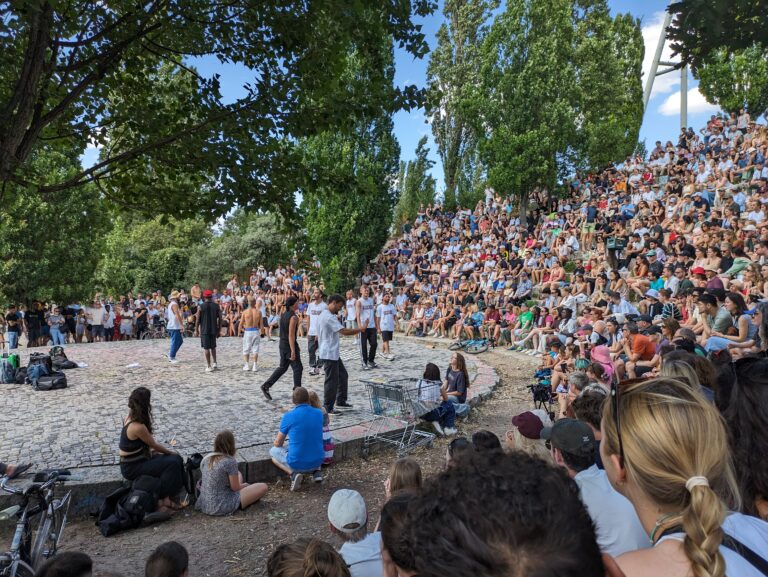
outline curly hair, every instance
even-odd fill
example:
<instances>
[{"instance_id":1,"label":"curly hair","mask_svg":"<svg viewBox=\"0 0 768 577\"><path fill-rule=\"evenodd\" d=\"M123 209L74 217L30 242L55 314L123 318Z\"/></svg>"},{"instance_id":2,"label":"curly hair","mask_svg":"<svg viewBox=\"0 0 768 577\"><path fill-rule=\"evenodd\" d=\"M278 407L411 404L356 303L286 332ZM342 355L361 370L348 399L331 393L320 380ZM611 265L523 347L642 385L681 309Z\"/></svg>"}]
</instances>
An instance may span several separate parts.
<instances>
[{"instance_id":1,"label":"curly hair","mask_svg":"<svg viewBox=\"0 0 768 577\"><path fill-rule=\"evenodd\" d=\"M457 465L430 479L408 505L393 545L385 537L384 544L397 565L406 570L413 570L421 577L457 577L471 575L478 577L542 577L554 575L561 577L603 577L604 569L592 522L579 496L578 488L563 469L555 468L541 460L518 451L506 454L501 451L472 452L463 454Z\"/></svg>"},{"instance_id":2,"label":"curly hair","mask_svg":"<svg viewBox=\"0 0 768 577\"><path fill-rule=\"evenodd\" d=\"M129 414L129 420L144 424L149 432L153 433L153 425L151 401L151 391L145 387L138 387L131 392L128 400Z\"/></svg>"},{"instance_id":3,"label":"curly hair","mask_svg":"<svg viewBox=\"0 0 768 577\"><path fill-rule=\"evenodd\" d=\"M269 577L351 577L350 571L342 557L330 544L315 538L301 538L292 543L283 544L277 547L270 556L267 563L267 573Z\"/></svg>"}]
</instances>

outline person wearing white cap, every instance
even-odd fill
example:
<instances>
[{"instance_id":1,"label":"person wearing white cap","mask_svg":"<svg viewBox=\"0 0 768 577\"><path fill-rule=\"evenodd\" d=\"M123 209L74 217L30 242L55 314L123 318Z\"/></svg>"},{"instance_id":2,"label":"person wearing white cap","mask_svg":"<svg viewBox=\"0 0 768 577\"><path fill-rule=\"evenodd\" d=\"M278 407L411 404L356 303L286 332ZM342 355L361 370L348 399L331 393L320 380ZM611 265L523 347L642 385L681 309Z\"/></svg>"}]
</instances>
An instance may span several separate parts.
<instances>
[{"instance_id":1,"label":"person wearing white cap","mask_svg":"<svg viewBox=\"0 0 768 577\"><path fill-rule=\"evenodd\" d=\"M349 567L352 577L383 577L383 567L381 553L381 532L368 533L368 517L366 503L359 492L349 489L340 489L333 494L328 505L328 518L331 531L340 537L344 542L339 552Z\"/></svg>"}]
</instances>

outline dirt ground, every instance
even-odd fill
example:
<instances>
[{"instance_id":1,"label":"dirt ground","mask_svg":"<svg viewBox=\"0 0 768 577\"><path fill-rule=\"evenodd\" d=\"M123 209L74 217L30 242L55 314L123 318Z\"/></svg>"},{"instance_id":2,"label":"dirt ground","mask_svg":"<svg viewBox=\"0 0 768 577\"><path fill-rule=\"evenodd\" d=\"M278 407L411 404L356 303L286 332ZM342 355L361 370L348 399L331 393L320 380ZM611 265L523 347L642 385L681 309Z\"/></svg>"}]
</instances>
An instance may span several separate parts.
<instances>
[{"instance_id":1,"label":"dirt ground","mask_svg":"<svg viewBox=\"0 0 768 577\"><path fill-rule=\"evenodd\" d=\"M170 540L181 542L190 552L190 573L191 577L254 576L266 575L266 560L276 545L304 536L315 536L339 546L327 527L326 506L333 492L340 488L351 488L360 492L368 503L370 519L374 525L384 498L383 484L395 456L392 450L375 454L366 460L357 458L334 465L326 470L326 481L320 486L304 486L300 492L291 493L285 479L273 483L265 499L247 510L228 517L214 518L194 512L179 513L167 523L131 531L108 538L102 537L91 520L79 520L67 526L62 550L76 550L88 553L94 559L95 576L143 577L145 559L157 545ZM488 428L502 438L514 414L531 407L530 393L524 388L531 382L532 369L536 363L520 355L489 352L482 357L496 368L501 380L493 396L471 412L469 419L459 423L459 434L469 437L476 430ZM412 455L417 458L427 476L443 468L448 440L439 438L432 448L420 450Z\"/></svg>"}]
</instances>

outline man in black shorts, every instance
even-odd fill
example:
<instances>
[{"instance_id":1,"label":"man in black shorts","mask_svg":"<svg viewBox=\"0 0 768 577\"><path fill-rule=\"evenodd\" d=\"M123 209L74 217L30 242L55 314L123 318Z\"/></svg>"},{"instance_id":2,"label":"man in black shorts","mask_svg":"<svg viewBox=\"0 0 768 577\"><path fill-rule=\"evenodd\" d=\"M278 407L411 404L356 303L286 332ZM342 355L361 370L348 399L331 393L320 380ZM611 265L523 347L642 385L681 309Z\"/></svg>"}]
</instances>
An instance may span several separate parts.
<instances>
[{"instance_id":1,"label":"man in black shorts","mask_svg":"<svg viewBox=\"0 0 768 577\"><path fill-rule=\"evenodd\" d=\"M207 289L203 291L203 297L204 301L200 306L198 311L196 328L199 332L201 340L201 345L203 349L207 365L205 371L210 373L217 368L216 349L216 340L217 336L220 332L220 308L218 304L212 300L212 291Z\"/></svg>"}]
</instances>

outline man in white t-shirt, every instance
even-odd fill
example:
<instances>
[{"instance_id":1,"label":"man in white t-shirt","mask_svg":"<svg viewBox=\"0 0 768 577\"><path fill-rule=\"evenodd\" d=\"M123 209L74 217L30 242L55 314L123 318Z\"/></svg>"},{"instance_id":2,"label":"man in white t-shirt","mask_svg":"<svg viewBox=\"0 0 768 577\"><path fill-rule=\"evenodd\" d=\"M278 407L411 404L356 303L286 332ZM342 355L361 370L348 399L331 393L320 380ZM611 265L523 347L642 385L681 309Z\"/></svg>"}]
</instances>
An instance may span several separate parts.
<instances>
[{"instance_id":1,"label":"man in white t-shirt","mask_svg":"<svg viewBox=\"0 0 768 577\"><path fill-rule=\"evenodd\" d=\"M100 302L96 300L91 307L86 308L86 316L88 321L91 325L91 335L94 342L104 341L104 328L103 324L105 313L105 311Z\"/></svg>"},{"instance_id":2,"label":"man in white t-shirt","mask_svg":"<svg viewBox=\"0 0 768 577\"><path fill-rule=\"evenodd\" d=\"M323 295L319 288L314 288L313 297L307 308L307 314L309 318L308 338L308 349L310 370L308 375L315 376L320 374L318 366L317 352L318 348L317 326L317 322L322 311L327 309L327 305L323 301Z\"/></svg>"},{"instance_id":3,"label":"man in white t-shirt","mask_svg":"<svg viewBox=\"0 0 768 577\"><path fill-rule=\"evenodd\" d=\"M391 354L390 343L392 339L395 328L395 321L397 312L395 307L391 302L391 294L386 292L383 296L382 303L377 306L376 313L376 324L377 332L382 335L382 342L383 340L382 351L383 357L390 361L394 360L394 356Z\"/></svg>"},{"instance_id":4,"label":"man in white t-shirt","mask_svg":"<svg viewBox=\"0 0 768 577\"><path fill-rule=\"evenodd\" d=\"M348 374L340 357L340 347L339 336L357 335L363 333L367 327L367 319L360 327L353 329L344 328L337 315L345 303L344 297L335 293L328 299L327 308L320 313L317 326L317 333L319 344L319 358L323 364L325 376L324 389L324 406L329 414L334 414L334 406L351 409L352 405L347 402Z\"/></svg>"}]
</instances>

